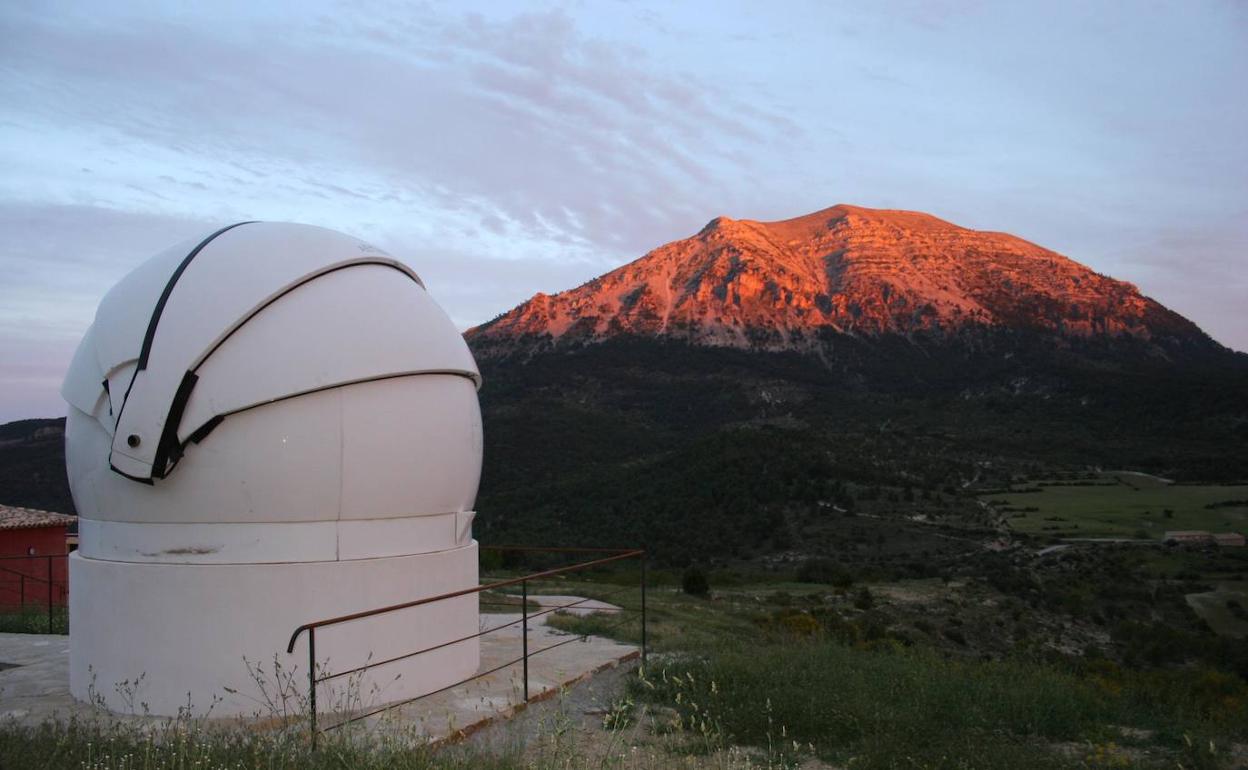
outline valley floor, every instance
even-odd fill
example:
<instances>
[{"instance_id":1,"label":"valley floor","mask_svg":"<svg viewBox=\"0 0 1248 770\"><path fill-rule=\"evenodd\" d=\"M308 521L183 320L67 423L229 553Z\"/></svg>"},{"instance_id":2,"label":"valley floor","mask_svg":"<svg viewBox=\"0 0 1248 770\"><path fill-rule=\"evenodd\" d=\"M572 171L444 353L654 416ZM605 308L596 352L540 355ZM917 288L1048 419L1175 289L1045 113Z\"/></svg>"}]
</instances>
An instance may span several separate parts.
<instances>
[{"instance_id":1,"label":"valley floor","mask_svg":"<svg viewBox=\"0 0 1248 770\"><path fill-rule=\"evenodd\" d=\"M1079 472L1013 478L1008 486L926 495L881 485L852 511L820 503L789 521L806 539L797 547L734 561L723 559L680 568L652 565L648 601L649 662L645 671L619 670L566 689L557 696L440 751L416 749L402 735L346 734L310 754L300 723L264 733L202 731L192 724L136 731L81 721L22 726L12 720L0 725L0 767L9 768L527 768L957 768L1248 768L1248 593L1248 548L1163 543L1164 528L1214 527L1237 521L1248 487L1179 485L1137 474ZM636 572L603 570L580 580L550 580L529 590L553 596L585 596L634 608L640 601ZM552 616L552 629L633 646L640 644L640 626L605 614ZM491 574L529 571L521 565L482 565ZM492 596L510 613L519 596Z\"/></svg>"}]
</instances>

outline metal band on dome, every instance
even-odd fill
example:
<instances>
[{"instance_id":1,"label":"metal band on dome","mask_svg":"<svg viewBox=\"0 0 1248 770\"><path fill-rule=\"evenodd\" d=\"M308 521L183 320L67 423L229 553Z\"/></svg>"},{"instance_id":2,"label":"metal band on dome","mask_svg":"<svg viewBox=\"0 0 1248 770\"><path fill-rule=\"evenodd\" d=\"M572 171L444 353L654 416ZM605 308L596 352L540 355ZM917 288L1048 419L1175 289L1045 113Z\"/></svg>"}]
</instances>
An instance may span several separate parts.
<instances>
[{"instance_id":1,"label":"metal band on dome","mask_svg":"<svg viewBox=\"0 0 1248 770\"><path fill-rule=\"evenodd\" d=\"M323 271L311 274L272 297L257 307L216 342L200 359L190 371L195 372L228 340L254 318L266 309L295 290L325 276L347 269L368 266L378 266L390 268L412 280L423 289L427 289L418 275L397 265L392 260L380 260L374 261L362 261L339 265Z\"/></svg>"},{"instance_id":2,"label":"metal band on dome","mask_svg":"<svg viewBox=\"0 0 1248 770\"><path fill-rule=\"evenodd\" d=\"M188 400L198 378L193 372L186 372L179 386L166 417L159 444L153 460L152 475L157 478L164 478L180 459L183 453L183 445L178 441L177 432Z\"/></svg>"},{"instance_id":3,"label":"metal band on dome","mask_svg":"<svg viewBox=\"0 0 1248 770\"><path fill-rule=\"evenodd\" d=\"M157 327L165 306L177 282L191 262L208 244L221 235L230 230L246 224L254 224L255 220L237 223L224 227L213 233L202 241L185 257L172 274L155 306L144 337L136 369L136 373L146 368Z\"/></svg>"},{"instance_id":4,"label":"metal band on dome","mask_svg":"<svg viewBox=\"0 0 1248 770\"><path fill-rule=\"evenodd\" d=\"M191 443L199 444L228 417L246 412L256 408L335 389L401 378L431 375L449 375L463 377L475 383L475 379L470 375L460 370L424 370L389 374L332 384L290 394L216 415L194 430L184 441L178 442L176 438L176 427L173 438L176 449L168 454L175 466ZM154 468L153 473L163 479L174 466L170 467L158 475Z\"/></svg>"}]
</instances>

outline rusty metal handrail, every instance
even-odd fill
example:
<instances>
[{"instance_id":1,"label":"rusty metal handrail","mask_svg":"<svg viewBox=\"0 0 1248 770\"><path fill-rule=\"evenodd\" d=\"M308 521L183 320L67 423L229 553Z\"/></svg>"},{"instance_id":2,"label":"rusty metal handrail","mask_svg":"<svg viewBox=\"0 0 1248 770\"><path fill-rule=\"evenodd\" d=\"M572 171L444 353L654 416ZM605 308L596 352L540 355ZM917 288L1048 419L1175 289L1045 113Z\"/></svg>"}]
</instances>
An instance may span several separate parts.
<instances>
[{"instance_id":1,"label":"rusty metal handrail","mask_svg":"<svg viewBox=\"0 0 1248 770\"><path fill-rule=\"evenodd\" d=\"M298 638L303 632L400 610L508 586L592 567L629 558L644 556L644 550L638 549L618 551L612 556L513 578L412 601L330 618L304 624L295 629L290 638L287 649L288 654L292 653ZM580 549L551 549L555 552L574 552ZM584 549L588 551L603 552L599 549Z\"/></svg>"},{"instance_id":2,"label":"rusty metal handrail","mask_svg":"<svg viewBox=\"0 0 1248 770\"><path fill-rule=\"evenodd\" d=\"M528 610L528 582L635 558L640 560L640 610L641 633L640 660L645 664L647 643L646 624L646 569L645 550L639 549L573 548L548 548L525 546L481 546L482 551L610 554L599 558L437 595L306 623L296 628L289 639L287 653L292 654L298 639L305 631L308 635L308 696L311 745L315 750L318 736L316 694L317 685L333 679L391 663L485 635L520 623L522 627L522 656L486 672L479 673L435 691L386 705L363 714L356 715L325 728L330 730L443 691L517 663L524 663L524 702L529 702L528 679L528 657L586 636L575 637L530 652L528 646L528 620L532 618L582 604L591 599L585 599L552 607L545 607L531 615ZM517 585L521 586L520 620L502 624L468 636L376 662L372 662L341 672L317 675L315 644L317 630L349 622L430 604L436 602L495 590ZM610 627L614 627L628 621L626 617ZM628 589L621 589L611 594L620 593ZM619 608L623 614L630 610Z\"/></svg>"},{"instance_id":3,"label":"rusty metal handrail","mask_svg":"<svg viewBox=\"0 0 1248 770\"><path fill-rule=\"evenodd\" d=\"M533 618L578 606L594 599L585 598L578 601L551 607L544 607L541 611L526 614L522 613L522 618L495 626L484 631L444 642L412 652L382 660L370 662L355 668L324 675L318 678L318 683L361 672L372 667L377 667L409 658L476 638L492 632L511 627ZM620 589L605 595L612 596L628 589ZM513 606L519 609L519 605L503 605L499 603L490 603L494 606ZM613 610L628 611L621 608L610 608Z\"/></svg>"}]
</instances>

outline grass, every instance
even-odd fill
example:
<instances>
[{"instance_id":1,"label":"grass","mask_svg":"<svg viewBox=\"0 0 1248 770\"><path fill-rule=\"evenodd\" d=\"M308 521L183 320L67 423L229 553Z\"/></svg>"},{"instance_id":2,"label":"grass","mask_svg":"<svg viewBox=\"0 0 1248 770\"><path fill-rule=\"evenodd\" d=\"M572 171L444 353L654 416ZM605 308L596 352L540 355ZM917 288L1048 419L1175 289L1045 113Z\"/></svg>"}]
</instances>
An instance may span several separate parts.
<instances>
[{"instance_id":1,"label":"grass","mask_svg":"<svg viewBox=\"0 0 1248 770\"><path fill-rule=\"evenodd\" d=\"M153 730L81 721L49 722L30 729L0 722L0 765L7 770L182 770L276 770L348 768L363 770L494 770L596 767L634 768L693 767L795 767L811 755L841 767L870 770L889 768L977 768L1150 767L1219 768L1231 739L1243 740L1248 730L1243 683L1210 680L1196 672L1138 675L1103 666L1079 670L1025 661L988 662L949 659L928 651L881 648L870 650L820 639L735 645L722 642L697 657L670 658L630 686L652 721L648 732L671 739L657 758L588 761L587 747L556 724L532 739L543 748L525 753L460 746L437 750L412 746L399 735L324 735L319 751L311 752L298 728L290 731L203 730L177 719ZM735 746L757 746L751 761L726 763L723 758Z\"/></svg>"},{"instance_id":2,"label":"grass","mask_svg":"<svg viewBox=\"0 0 1248 770\"><path fill-rule=\"evenodd\" d=\"M1055 663L1040 657L987 661L967 656L951 657L929 648L904 648L893 639L849 645L817 633L809 640L779 634L757 621L776 608L767 600L779 588L833 591L827 586L776 583L713 591L713 599L695 599L668 589L651 591L649 598L651 662L646 684L637 684L632 695L657 707L677 710L681 732L702 739L706 750L727 746L788 747L793 763L809 752L840 767L877 768L1223 767L1230 743L1248 741L1248 685L1234 676L1201 667L1134 672L1104 660L1080 658ZM635 624L612 630L613 614L556 617L551 624L570 632L603 635L633 643L639 641ZM597 586L564 584L560 592L591 596ZM908 589L930 588L929 582L915 581Z\"/></svg>"},{"instance_id":3,"label":"grass","mask_svg":"<svg viewBox=\"0 0 1248 770\"><path fill-rule=\"evenodd\" d=\"M760 592L778 588L822 590L826 587L777 583L769 586L741 585L703 600L669 588L652 588L647 597L651 648L650 670L632 685L629 697L641 705L627 721L645 725L651 747L660 746L658 758L600 765L614 767L724 767L721 758L738 747L751 747L753 759L730 766L794 767L812 755L837 766L856 769L919 768L1223 767L1230 742L1248 740L1248 687L1239 679L1201 668L1133 673L1105 661L1053 663L1036 660L989 661L948 657L932 649L904 648L888 637L871 644L845 644L817 633L811 639L786 636L756 622L775 608ZM531 739L529 753L462 746L433 752L377 734L366 741L328 735L319 752L311 753L299 732L200 731L182 725L156 732L70 721L26 728L0 723L0 767L16 770L73 767L105 770L346 768L412 770L477 767L492 770L584 767L580 738L545 732ZM641 593L630 585L563 580L534 584L530 592L594 597L632 608L638 606ZM552 625L576 633L602 634L637 643L637 623L607 630L620 616L605 613L553 618ZM534 754L531 746L565 741L556 754Z\"/></svg>"},{"instance_id":4,"label":"grass","mask_svg":"<svg viewBox=\"0 0 1248 770\"><path fill-rule=\"evenodd\" d=\"M480 614L507 614L520 612L523 601L521 596L494 591L486 591L478 594L479 610ZM540 606L531 600L527 603L528 611L532 613L540 610Z\"/></svg>"},{"instance_id":5,"label":"grass","mask_svg":"<svg viewBox=\"0 0 1248 770\"><path fill-rule=\"evenodd\" d=\"M749 582L712 590L711 598L694 598L668 586L651 587L647 596L651 661L644 680L635 680L627 697L638 703L622 721L644 726L639 755L658 747L658 758L593 764L618 768L796 766L813 755L838 767L870 770L888 768L970 768L1145 767L1223 768L1232 742L1248 743L1248 685L1235 676L1195 666L1171 670L1131 671L1104 660L1077 657L1058 662L1037 658L988 661L902 645L889 635L848 645L817 629L803 639L762 620L777 613L775 597L834 592L830 585ZM380 734L365 741L330 735L315 755L298 732L199 731L184 726L155 732L70 721L26 728L0 723L0 768L19 770L69 767L115 770L345 768L412 770L479 767L492 770L586 767L584 738L553 729L531 738L528 749L462 746L436 751L415 748ZM618 582L565 580L535 581L529 593L584 596L638 609L641 597L633 575L619 574ZM640 630L635 622L613 627L620 615L601 613L586 616L558 615L550 624L573 633L598 634L637 644ZM752 759L728 765L721 759L742 746ZM912 581L904 590L935 589L934 581ZM547 754L532 747L563 741L560 750ZM520 597L503 594L490 597L510 604ZM885 601L892 594L872 586Z\"/></svg>"},{"instance_id":6,"label":"grass","mask_svg":"<svg viewBox=\"0 0 1248 770\"><path fill-rule=\"evenodd\" d=\"M51 629L49 629L49 615L46 607L37 607L29 605L20 609L12 609L0 612L0 633L59 634L68 634L68 610L64 607L53 607L51 619Z\"/></svg>"},{"instance_id":7,"label":"grass","mask_svg":"<svg viewBox=\"0 0 1248 770\"><path fill-rule=\"evenodd\" d=\"M24 728L11 723L0 724L0 766L8 770L61 770L73 767L88 770L336 770L347 768L355 770L510 770L524 766L512 755L491 756L461 751L437 752L379 738L366 745L356 741L326 737L319 751L311 751L302 736L282 733L269 734L239 730L206 731L174 720L156 731L88 722L46 722L35 728Z\"/></svg>"},{"instance_id":8,"label":"grass","mask_svg":"<svg viewBox=\"0 0 1248 770\"><path fill-rule=\"evenodd\" d=\"M1113 671L1099 677L1040 663L1020 661L988 662L947 659L927 650L870 651L826 640L749 645L722 645L704 655L671 662L634 687L640 696L676 708L685 724L710 724L729 741L753 745L784 745L812 751L824 760L862 768L1039 768L1080 766L1058 750L1062 745L1097 746L1123 739L1117 725L1150 731L1163 753L1186 757L1182 764L1190 768L1215 734L1214 747L1225 749L1229 737L1242 739L1248 729L1245 702L1187 685L1180 676L1157 681Z\"/></svg>"},{"instance_id":9,"label":"grass","mask_svg":"<svg viewBox=\"0 0 1248 770\"><path fill-rule=\"evenodd\" d=\"M639 645L641 640L640 623L638 617L626 616L613 612L596 612L585 615L578 615L563 611L552 614L545 622L548 626L570 633L585 636L591 635L607 637L630 644Z\"/></svg>"},{"instance_id":10,"label":"grass","mask_svg":"<svg viewBox=\"0 0 1248 770\"><path fill-rule=\"evenodd\" d=\"M694 649L713 644L724 638L740 638L744 635L758 635L758 629L751 616L759 607L752 599L734 592L711 600L689 596L672 586L652 583L647 593L647 641L651 651L662 652ZM618 571L607 576L613 581L560 579L534 581L528 586L530 595L570 595L604 601L629 610L631 615L638 615L641 603L638 572ZM631 643L640 642L638 623L627 623L609 634L603 630L619 619L613 612L580 617L564 613L552 619L552 626L575 633L600 634ZM817 586L802 584L806 591L815 590Z\"/></svg>"},{"instance_id":11,"label":"grass","mask_svg":"<svg viewBox=\"0 0 1248 770\"><path fill-rule=\"evenodd\" d=\"M1248 499L1248 486L1212 485L1169 485L1148 477L1103 474L1095 486L1055 486L1045 481L1024 483L1025 488L1038 488L1042 491L1021 493L996 492L985 495L986 499L998 501L1012 528L1028 534L1068 537L1143 537L1160 540L1167 530L1248 531L1248 505L1207 508L1211 504Z\"/></svg>"},{"instance_id":12,"label":"grass","mask_svg":"<svg viewBox=\"0 0 1248 770\"><path fill-rule=\"evenodd\" d=\"M1213 630L1220 635L1248 639L1248 583L1238 582L1234 583L1226 582L1217 585L1213 591L1189 594L1186 596L1189 606L1206 621ZM1239 607L1237 611L1232 607Z\"/></svg>"}]
</instances>

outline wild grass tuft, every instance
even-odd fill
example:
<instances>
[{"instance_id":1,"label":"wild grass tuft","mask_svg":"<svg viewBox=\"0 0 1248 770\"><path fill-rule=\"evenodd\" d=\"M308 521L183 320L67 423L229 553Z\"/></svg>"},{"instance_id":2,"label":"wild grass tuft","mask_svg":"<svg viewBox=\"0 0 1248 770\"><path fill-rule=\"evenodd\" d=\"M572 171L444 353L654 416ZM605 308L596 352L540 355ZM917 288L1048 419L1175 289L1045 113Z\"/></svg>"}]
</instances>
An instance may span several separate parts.
<instances>
[{"instance_id":1,"label":"wild grass tuft","mask_svg":"<svg viewBox=\"0 0 1248 770\"><path fill-rule=\"evenodd\" d=\"M635 686L636 695L674 707L685 721L714 723L729 742L757 746L774 744L778 732L784 740L811 747L824 760L852 763L853 768L923 767L940 768L1050 767L1070 765L1052 747L1065 743L1110 740L1119 726L1147 730L1182 754L1192 755L1185 747L1211 745L1207 736L1242 737L1248 729L1242 706L1225 692L1227 682L1206 683L1202 692L1199 671L1139 677L1130 672L1115 671L1114 686L1070 668L1029 661L990 662L948 658L930 650L880 649L871 651L825 639L734 647L722 646L697 657L677 658Z\"/></svg>"},{"instance_id":2,"label":"wild grass tuft","mask_svg":"<svg viewBox=\"0 0 1248 770\"><path fill-rule=\"evenodd\" d=\"M23 727L12 723L0 724L0 765L7 770L187 770L319 770L350 768L361 770L510 770L521 766L514 758L444 750L436 753L430 749L376 737L367 742L325 736L319 749L313 753L302 736L280 733L263 733L245 730L203 729L172 721L165 727L150 731L129 725L77 721L47 722L35 727Z\"/></svg>"}]
</instances>

